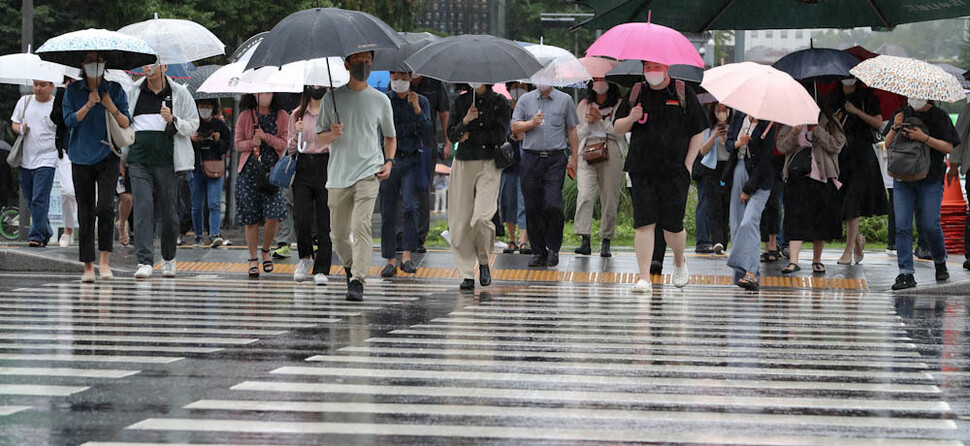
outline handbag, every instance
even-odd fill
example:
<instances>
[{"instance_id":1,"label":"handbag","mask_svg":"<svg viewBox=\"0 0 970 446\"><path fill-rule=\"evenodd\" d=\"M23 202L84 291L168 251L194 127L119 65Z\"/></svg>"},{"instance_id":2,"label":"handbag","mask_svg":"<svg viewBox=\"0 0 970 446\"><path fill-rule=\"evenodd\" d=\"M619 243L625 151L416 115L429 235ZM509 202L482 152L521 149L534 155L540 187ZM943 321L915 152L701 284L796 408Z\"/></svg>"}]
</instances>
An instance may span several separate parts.
<instances>
[{"instance_id":1,"label":"handbag","mask_svg":"<svg viewBox=\"0 0 970 446\"><path fill-rule=\"evenodd\" d=\"M501 169L511 166L515 164L517 152L516 148L510 142L506 141L505 143L497 147L494 154L494 159L496 166L496 168Z\"/></svg>"},{"instance_id":2,"label":"handbag","mask_svg":"<svg viewBox=\"0 0 970 446\"><path fill-rule=\"evenodd\" d=\"M789 162L788 178L802 177L811 174L812 170L812 147L803 147L793 154Z\"/></svg>"},{"instance_id":3,"label":"handbag","mask_svg":"<svg viewBox=\"0 0 970 446\"><path fill-rule=\"evenodd\" d=\"M105 115L107 130L108 143L109 147L119 158L122 154L121 148L129 146L135 142L135 129L131 124L126 128L122 128L108 110L105 108Z\"/></svg>"},{"instance_id":4,"label":"handbag","mask_svg":"<svg viewBox=\"0 0 970 446\"><path fill-rule=\"evenodd\" d=\"M610 160L609 157L607 144L605 141L599 143L587 144L582 148L581 154L582 158L586 163L591 165Z\"/></svg>"},{"instance_id":5,"label":"handbag","mask_svg":"<svg viewBox=\"0 0 970 446\"><path fill-rule=\"evenodd\" d=\"M27 127L21 126L21 131L16 140L10 152L7 157L7 163L14 168L18 168L21 166L24 141L31 128ZM29 105L31 95L26 95L25 104L21 114L20 123L24 123L26 110Z\"/></svg>"},{"instance_id":6,"label":"handbag","mask_svg":"<svg viewBox=\"0 0 970 446\"><path fill-rule=\"evenodd\" d=\"M287 154L281 157L269 172L268 181L275 186L282 188L286 188L290 187L294 179L297 163L297 156L296 152L291 154Z\"/></svg>"},{"instance_id":7,"label":"handbag","mask_svg":"<svg viewBox=\"0 0 970 446\"><path fill-rule=\"evenodd\" d=\"M223 177L225 173L225 162L221 159L216 160L202 160L202 164L203 172L207 178L213 179L217 179Z\"/></svg>"},{"instance_id":8,"label":"handbag","mask_svg":"<svg viewBox=\"0 0 970 446\"><path fill-rule=\"evenodd\" d=\"M270 168L263 163L260 154L260 156L255 159L255 174L256 190L262 194L268 196L273 196L279 192L279 187L271 183L269 179L270 172Z\"/></svg>"}]
</instances>

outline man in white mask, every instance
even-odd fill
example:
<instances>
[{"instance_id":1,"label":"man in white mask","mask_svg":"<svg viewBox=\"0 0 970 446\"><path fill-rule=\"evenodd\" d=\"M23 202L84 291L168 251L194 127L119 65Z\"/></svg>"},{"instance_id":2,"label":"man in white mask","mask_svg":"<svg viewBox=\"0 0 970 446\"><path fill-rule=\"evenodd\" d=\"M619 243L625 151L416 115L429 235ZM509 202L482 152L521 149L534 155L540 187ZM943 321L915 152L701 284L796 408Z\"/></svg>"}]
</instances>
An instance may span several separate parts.
<instances>
[{"instance_id":1,"label":"man in white mask","mask_svg":"<svg viewBox=\"0 0 970 446\"><path fill-rule=\"evenodd\" d=\"M411 72L393 71L389 73L391 90L386 93L391 103L398 143L395 160L388 179L380 183L381 231L381 247L382 257L388 261L381 271L381 277L393 277L397 270L396 250L398 201L400 196L404 214L402 240L403 244L401 271L408 274L416 273L417 269L411 259L412 253L418 248L419 196L422 192L418 184L422 179L420 163L422 152L433 148L424 146L424 142L432 130L431 109L428 99L411 90Z\"/></svg>"},{"instance_id":2,"label":"man in white mask","mask_svg":"<svg viewBox=\"0 0 970 446\"><path fill-rule=\"evenodd\" d=\"M659 224L664 231L664 239L674 252L674 267L673 281L675 286L683 287L690 281L684 251L687 237L683 225L693 162L703 143L703 133L709 126L705 112L693 91L684 87L683 81L672 81L668 74L668 66L644 60L643 67L647 87L641 88L631 107L630 101L622 101L614 125L614 132L620 135L632 131L628 154L624 167L632 183L631 194L634 211L635 245L640 277L633 290L637 292L649 292L652 286L649 275L655 240L655 226Z\"/></svg>"}]
</instances>

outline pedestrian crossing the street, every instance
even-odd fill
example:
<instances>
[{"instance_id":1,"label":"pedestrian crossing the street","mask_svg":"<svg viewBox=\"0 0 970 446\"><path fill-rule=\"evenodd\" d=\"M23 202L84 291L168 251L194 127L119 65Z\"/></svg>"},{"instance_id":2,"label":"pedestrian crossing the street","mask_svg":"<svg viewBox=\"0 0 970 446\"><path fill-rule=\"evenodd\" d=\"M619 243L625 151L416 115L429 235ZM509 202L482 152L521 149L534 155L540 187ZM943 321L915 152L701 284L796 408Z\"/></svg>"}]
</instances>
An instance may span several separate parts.
<instances>
[{"instance_id":1,"label":"pedestrian crossing the street","mask_svg":"<svg viewBox=\"0 0 970 446\"><path fill-rule=\"evenodd\" d=\"M86 443L91 446L179 443L199 445L217 443L281 445L372 443L454 444L478 441L518 444L529 442L576 443L644 442L696 444L875 445L962 445L957 414L941 389L940 376L921 353L925 348L898 315L891 295L790 290L752 295L713 289L660 290L647 297L631 295L625 287L524 285L458 299L438 317L404 327L352 333L350 345L313 354L197 397L170 415L145 418L129 425L118 437Z\"/></svg>"}]
</instances>

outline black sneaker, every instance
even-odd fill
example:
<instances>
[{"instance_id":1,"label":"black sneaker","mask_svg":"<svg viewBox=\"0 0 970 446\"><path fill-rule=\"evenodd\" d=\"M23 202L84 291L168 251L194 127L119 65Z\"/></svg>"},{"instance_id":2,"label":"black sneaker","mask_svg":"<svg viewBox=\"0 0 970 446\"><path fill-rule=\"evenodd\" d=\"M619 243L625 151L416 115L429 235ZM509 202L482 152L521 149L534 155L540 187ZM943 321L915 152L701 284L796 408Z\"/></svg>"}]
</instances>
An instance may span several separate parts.
<instances>
[{"instance_id":1,"label":"black sneaker","mask_svg":"<svg viewBox=\"0 0 970 446\"><path fill-rule=\"evenodd\" d=\"M601 247L600 256L604 258L608 258L612 256L611 249L611 239L602 239L602 243Z\"/></svg>"},{"instance_id":2,"label":"black sneaker","mask_svg":"<svg viewBox=\"0 0 970 446\"><path fill-rule=\"evenodd\" d=\"M427 253L427 248L423 245L421 245L413 252L418 253Z\"/></svg>"},{"instance_id":3,"label":"black sneaker","mask_svg":"<svg viewBox=\"0 0 970 446\"><path fill-rule=\"evenodd\" d=\"M559 254L554 252L550 252L547 259L547 266L552 267L556 267L559 263Z\"/></svg>"},{"instance_id":4,"label":"black sneaker","mask_svg":"<svg viewBox=\"0 0 970 446\"><path fill-rule=\"evenodd\" d=\"M361 281L354 279L349 282L348 286L348 290L346 296L346 301L359 302L363 300L363 285Z\"/></svg>"},{"instance_id":5,"label":"black sneaker","mask_svg":"<svg viewBox=\"0 0 970 446\"><path fill-rule=\"evenodd\" d=\"M408 274L413 274L417 272L417 268L411 260L410 260L403 262L403 263L401 267L401 271Z\"/></svg>"},{"instance_id":6,"label":"black sneaker","mask_svg":"<svg viewBox=\"0 0 970 446\"><path fill-rule=\"evenodd\" d=\"M474 279L464 279L462 283L460 285L460 290L465 291L474 291L475 286L475 282Z\"/></svg>"},{"instance_id":7,"label":"black sneaker","mask_svg":"<svg viewBox=\"0 0 970 446\"><path fill-rule=\"evenodd\" d=\"M892 290L901 290L915 287L917 284L913 275L914 274L899 274L896 279L894 284L892 286Z\"/></svg>"},{"instance_id":8,"label":"black sneaker","mask_svg":"<svg viewBox=\"0 0 970 446\"><path fill-rule=\"evenodd\" d=\"M657 261L652 261L651 263L650 270L650 274L653 275L662 275L663 265L661 262Z\"/></svg>"},{"instance_id":9,"label":"black sneaker","mask_svg":"<svg viewBox=\"0 0 970 446\"><path fill-rule=\"evenodd\" d=\"M530 261L528 265L531 267L543 267L547 265L547 257L543 255L539 254L535 254Z\"/></svg>"},{"instance_id":10,"label":"black sneaker","mask_svg":"<svg viewBox=\"0 0 970 446\"><path fill-rule=\"evenodd\" d=\"M695 253L698 254L713 254L714 252L713 246L699 246L695 248Z\"/></svg>"},{"instance_id":11,"label":"black sneaker","mask_svg":"<svg viewBox=\"0 0 970 446\"><path fill-rule=\"evenodd\" d=\"M590 236L584 235L580 237L582 238L581 245L574 250L575 253L581 255L590 255L591 251Z\"/></svg>"},{"instance_id":12,"label":"black sneaker","mask_svg":"<svg viewBox=\"0 0 970 446\"><path fill-rule=\"evenodd\" d=\"M970 270L970 259L967 259L963 264L963 268L969 270Z\"/></svg>"},{"instance_id":13,"label":"black sneaker","mask_svg":"<svg viewBox=\"0 0 970 446\"><path fill-rule=\"evenodd\" d=\"M533 253L532 249L530 248L532 247L527 244L523 244L522 246L521 244L519 250L520 254L528 255L532 255Z\"/></svg>"},{"instance_id":14,"label":"black sneaker","mask_svg":"<svg viewBox=\"0 0 970 446\"><path fill-rule=\"evenodd\" d=\"M349 285L352 278L352 273L350 269L346 267L344 267L345 272L346 276L346 281L348 285Z\"/></svg>"},{"instance_id":15,"label":"black sneaker","mask_svg":"<svg viewBox=\"0 0 970 446\"><path fill-rule=\"evenodd\" d=\"M491 282L490 270L489 265L485 264L479 266L480 272L479 282L483 286L490 286Z\"/></svg>"},{"instance_id":16,"label":"black sneaker","mask_svg":"<svg viewBox=\"0 0 970 446\"><path fill-rule=\"evenodd\" d=\"M934 264L936 270L935 277L936 281L941 282L949 280L950 276L948 272L947 266L945 262L943 263L938 263Z\"/></svg>"},{"instance_id":17,"label":"black sneaker","mask_svg":"<svg viewBox=\"0 0 970 446\"><path fill-rule=\"evenodd\" d=\"M381 277L388 278L392 277L396 274L397 269L396 265L388 263L382 269L380 273Z\"/></svg>"}]
</instances>

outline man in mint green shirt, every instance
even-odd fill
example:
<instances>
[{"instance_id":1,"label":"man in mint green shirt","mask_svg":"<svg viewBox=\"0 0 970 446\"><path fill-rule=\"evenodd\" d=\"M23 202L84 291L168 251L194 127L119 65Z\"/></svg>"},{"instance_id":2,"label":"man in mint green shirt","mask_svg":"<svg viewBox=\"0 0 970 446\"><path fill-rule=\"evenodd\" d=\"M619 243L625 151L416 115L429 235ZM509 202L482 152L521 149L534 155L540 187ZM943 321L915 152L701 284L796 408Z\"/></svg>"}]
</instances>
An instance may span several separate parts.
<instances>
[{"instance_id":1,"label":"man in mint green shirt","mask_svg":"<svg viewBox=\"0 0 970 446\"><path fill-rule=\"evenodd\" d=\"M330 145L330 156L327 175L328 203L331 215L331 238L335 249L344 266L348 280L347 301L359 301L363 300L363 283L369 271L373 243L371 221L379 188L379 182L389 177L396 150L396 136L391 103L386 95L370 87L367 82L373 62L373 52L361 52L345 57L345 67L352 73L348 85L329 91L323 98L316 128L319 144Z\"/></svg>"}]
</instances>

